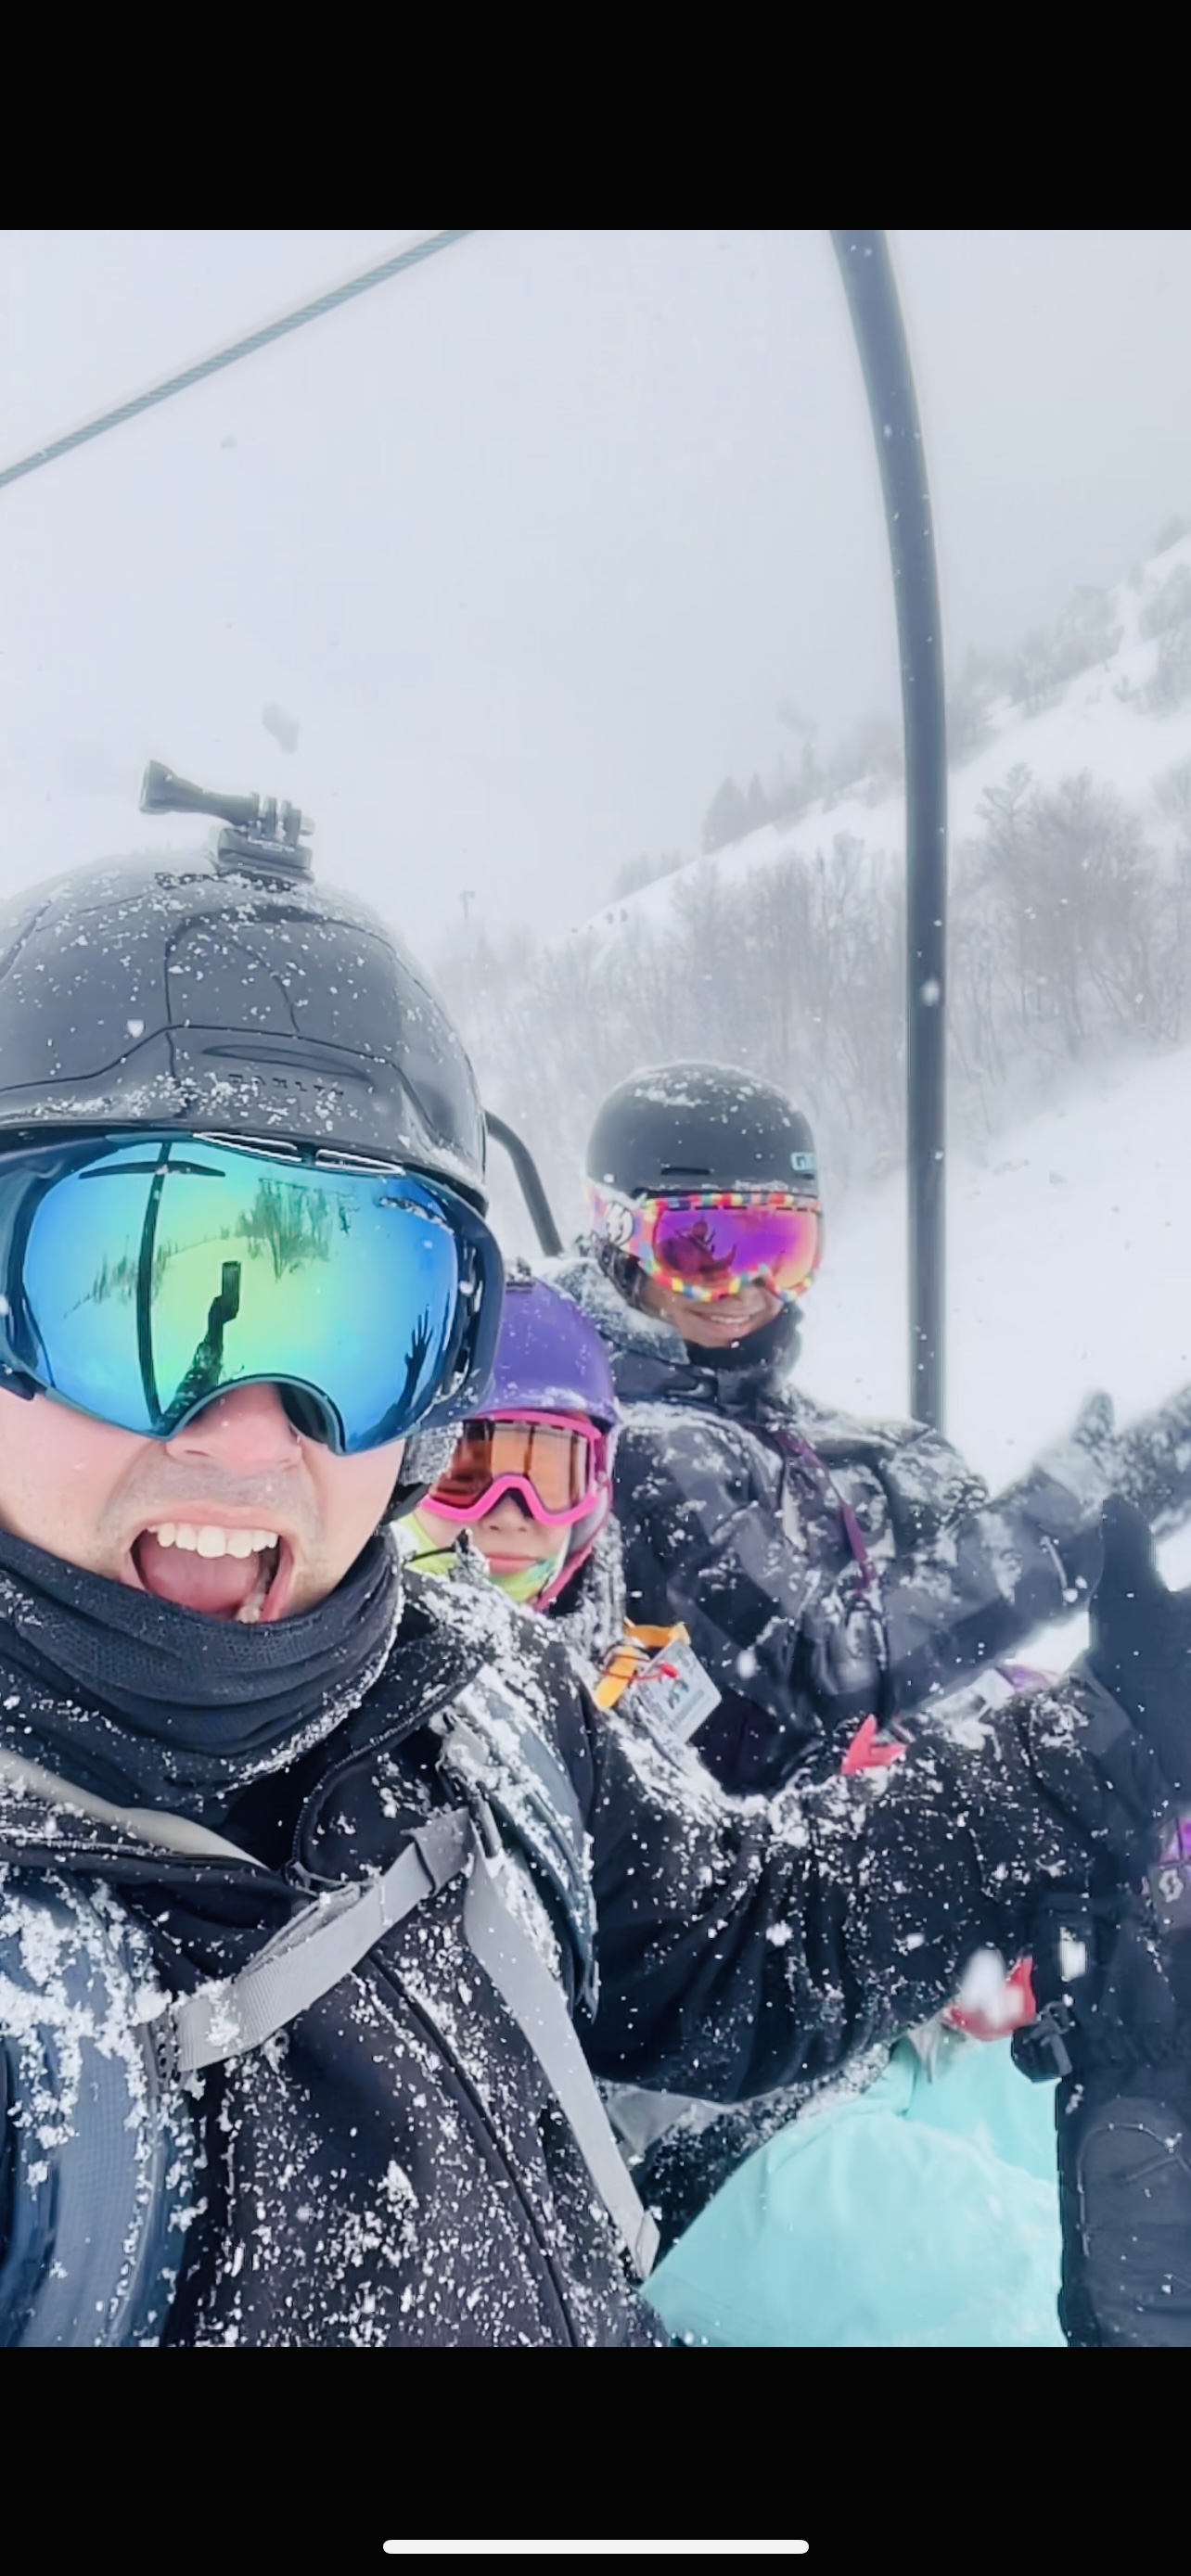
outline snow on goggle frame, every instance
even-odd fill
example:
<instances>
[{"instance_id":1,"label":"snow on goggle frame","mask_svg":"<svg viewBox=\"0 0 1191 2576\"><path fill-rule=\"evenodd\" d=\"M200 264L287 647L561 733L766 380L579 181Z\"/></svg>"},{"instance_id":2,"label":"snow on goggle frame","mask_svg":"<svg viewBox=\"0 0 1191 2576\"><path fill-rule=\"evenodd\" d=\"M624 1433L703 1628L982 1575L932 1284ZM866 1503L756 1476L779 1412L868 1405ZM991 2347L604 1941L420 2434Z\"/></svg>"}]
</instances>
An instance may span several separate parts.
<instances>
[{"instance_id":1,"label":"snow on goggle frame","mask_svg":"<svg viewBox=\"0 0 1191 2576\"><path fill-rule=\"evenodd\" d=\"M822 1245L818 1203L787 1191L708 1192L633 1201L588 1181L587 1194L596 1233L637 1262L643 1271L668 1289L695 1301L711 1302L757 1282L788 1298L806 1289L818 1265Z\"/></svg>"},{"instance_id":2,"label":"snow on goggle frame","mask_svg":"<svg viewBox=\"0 0 1191 2576\"><path fill-rule=\"evenodd\" d=\"M523 1413L473 1419L464 1425L449 1467L428 1498L430 1509L465 1525L485 1517L510 1490L522 1498L535 1522L548 1527L568 1528L588 1512L608 1479L607 1439L596 1427L571 1416Z\"/></svg>"},{"instance_id":3,"label":"snow on goggle frame","mask_svg":"<svg viewBox=\"0 0 1191 2576\"><path fill-rule=\"evenodd\" d=\"M220 1392L248 1383L276 1383L296 1427L343 1455L372 1450L418 1429L459 1421L487 1388L499 1322L503 1273L497 1243L475 1211L450 1190L404 1170L171 1132L113 1133L0 1156L0 1371L107 1423L157 1440L171 1437Z\"/></svg>"}]
</instances>

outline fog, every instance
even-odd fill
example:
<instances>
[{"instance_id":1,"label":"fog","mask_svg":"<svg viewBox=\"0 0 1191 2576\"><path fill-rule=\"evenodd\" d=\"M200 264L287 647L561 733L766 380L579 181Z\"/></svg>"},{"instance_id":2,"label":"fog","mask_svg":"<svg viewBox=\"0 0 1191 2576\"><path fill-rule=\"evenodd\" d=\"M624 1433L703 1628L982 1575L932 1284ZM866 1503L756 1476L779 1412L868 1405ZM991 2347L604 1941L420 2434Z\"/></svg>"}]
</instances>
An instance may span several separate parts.
<instances>
[{"instance_id":1,"label":"fog","mask_svg":"<svg viewBox=\"0 0 1191 2576\"><path fill-rule=\"evenodd\" d=\"M795 709L821 745L898 698L892 607L872 438L842 290L826 232L478 232L390 284L0 494L0 887L118 848L177 845L182 826L137 816L138 779L150 754L211 785L274 790L315 814L318 869L369 894L431 954L468 910L490 927L560 928L600 906L618 869L637 854L699 849L702 816L723 776L770 769L790 736L778 708ZM948 653L957 668L970 644L1008 645L1078 584L1118 580L1167 516L1191 502L1184 429L1191 407L1191 232L904 232L891 236L918 375L938 521ZM0 249L0 463L421 236L415 232L9 232Z\"/></svg>"}]
</instances>

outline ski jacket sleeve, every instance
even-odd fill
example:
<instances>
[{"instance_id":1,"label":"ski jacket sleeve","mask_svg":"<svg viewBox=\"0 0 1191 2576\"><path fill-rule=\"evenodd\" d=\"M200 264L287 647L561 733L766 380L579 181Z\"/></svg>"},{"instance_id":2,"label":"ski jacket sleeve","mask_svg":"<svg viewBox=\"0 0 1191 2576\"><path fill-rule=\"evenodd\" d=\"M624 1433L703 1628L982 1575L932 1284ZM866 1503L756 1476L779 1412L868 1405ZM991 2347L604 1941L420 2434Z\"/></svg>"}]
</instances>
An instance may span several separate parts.
<instances>
[{"instance_id":1,"label":"ski jacket sleeve","mask_svg":"<svg viewBox=\"0 0 1191 2576\"><path fill-rule=\"evenodd\" d=\"M111 1901L72 1880L0 1871L0 2347L151 2345L157 2342L174 2288L193 2207L194 2143L184 2101L161 2096L138 2020L151 1964L146 1944Z\"/></svg>"},{"instance_id":2,"label":"ski jacket sleeve","mask_svg":"<svg viewBox=\"0 0 1191 2576\"><path fill-rule=\"evenodd\" d=\"M588 2053L600 2076L729 2101L826 2074L860 2049L925 2020L955 1993L968 1958L980 1946L1014 1959L1028 1946L1032 1912L1049 1890L1136 1878L1147 1868L1169 1794L1148 1749L1120 1712L1086 1714L1076 1685L1021 1695L953 1741L939 1728L881 1772L799 1781L769 1800L727 1798L695 1759L644 1722L609 1713L596 1722L589 1818L599 1930L600 2001Z\"/></svg>"},{"instance_id":3,"label":"ski jacket sleeve","mask_svg":"<svg viewBox=\"0 0 1191 2576\"><path fill-rule=\"evenodd\" d=\"M938 1453L948 1445L925 1431L895 1448L876 1468L885 1496L893 1553L879 1568L887 1653L887 1714L908 1710L957 1687L965 1678L1013 1651L1035 1630L1085 1605L1097 1516L1041 1466L992 1500L974 1477L962 1484L942 1474Z\"/></svg>"},{"instance_id":4,"label":"ski jacket sleeve","mask_svg":"<svg viewBox=\"0 0 1191 2576\"><path fill-rule=\"evenodd\" d=\"M1161 1408L1118 1432L1113 1426L1111 1401L1101 1394L1088 1400L1070 1436L1044 1453L1022 1479L996 1497L965 1509L937 1508L949 1484L939 1453L955 1456L932 1432L920 1432L896 1447L881 1468L898 1554L884 1581L893 1706L906 1707L1014 1648L1032 1629L1084 1604L1099 1565L1101 1508L1114 1491L1134 1502L1157 1532L1180 1526L1191 1509L1191 1394L1184 1390Z\"/></svg>"},{"instance_id":5,"label":"ski jacket sleeve","mask_svg":"<svg viewBox=\"0 0 1191 2576\"><path fill-rule=\"evenodd\" d=\"M1163 1415L1161 1431L1148 1421L1093 1454L1078 1426L1070 1441L1046 1455L1015 1485L957 1516L935 1509L935 1451L947 1446L925 1431L895 1450L881 1470L897 1552L882 1576L889 1668L889 1705L903 1711L955 1686L964 1676L1013 1651L1034 1629L1084 1606L1099 1565L1101 1508L1112 1490L1128 1493L1160 1528L1173 1526L1181 1508L1174 1498L1174 1432Z\"/></svg>"}]
</instances>

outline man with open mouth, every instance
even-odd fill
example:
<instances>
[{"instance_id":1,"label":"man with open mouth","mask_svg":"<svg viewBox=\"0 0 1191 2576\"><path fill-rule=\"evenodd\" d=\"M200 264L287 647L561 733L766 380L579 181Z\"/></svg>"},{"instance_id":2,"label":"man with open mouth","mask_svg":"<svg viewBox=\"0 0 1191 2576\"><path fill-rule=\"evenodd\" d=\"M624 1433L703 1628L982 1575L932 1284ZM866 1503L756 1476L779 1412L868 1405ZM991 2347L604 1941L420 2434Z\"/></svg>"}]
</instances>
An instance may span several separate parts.
<instances>
[{"instance_id":1,"label":"man with open mouth","mask_svg":"<svg viewBox=\"0 0 1191 2576\"><path fill-rule=\"evenodd\" d=\"M0 2344L632 2345L666 2338L638 2293L656 2235L610 2134L591 2074L729 2101L820 2072L944 2001L979 1946L1021 1955L1040 1891L1139 1877L1171 1800L1141 1724L1089 1733L1079 1690L1012 1703L982 1741L913 1747L893 1769L733 1802L657 1720L594 1708L558 1641L491 1590L404 1580L388 1524L422 1498L454 1447L450 1426L481 1413L500 1315L501 1260L485 1218L483 1112L460 1040L417 966L373 913L311 881L308 856L262 821L182 869L131 862L77 871L4 907L0 933Z\"/></svg>"}]
</instances>

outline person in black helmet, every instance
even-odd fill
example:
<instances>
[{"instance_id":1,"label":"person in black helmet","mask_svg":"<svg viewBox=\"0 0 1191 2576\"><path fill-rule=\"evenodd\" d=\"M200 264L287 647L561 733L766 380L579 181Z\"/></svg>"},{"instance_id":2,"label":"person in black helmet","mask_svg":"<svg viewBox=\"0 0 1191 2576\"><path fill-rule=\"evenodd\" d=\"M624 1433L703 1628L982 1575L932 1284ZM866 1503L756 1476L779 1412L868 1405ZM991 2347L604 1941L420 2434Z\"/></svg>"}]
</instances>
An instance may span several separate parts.
<instances>
[{"instance_id":1,"label":"person in black helmet","mask_svg":"<svg viewBox=\"0 0 1191 2576\"><path fill-rule=\"evenodd\" d=\"M596 1710L556 1641L497 1594L403 1577L388 1525L430 1482L434 1441L481 1406L500 1309L500 1261L484 1215L483 1125L470 1068L445 1012L396 938L361 904L314 885L289 849L239 838L182 871L131 863L67 875L0 911L0 2344L630 2346L666 2337L634 2292L653 2239L589 2075L734 2100L828 2068L949 1996L970 1951L1020 1947L1039 1890L1135 1879L1153 1851L1169 1792L1142 1725L1089 1728L1079 1695L1007 1708L991 1743L910 1750L879 1800L864 1776L741 1806L647 1716Z\"/></svg>"},{"instance_id":2,"label":"person in black helmet","mask_svg":"<svg viewBox=\"0 0 1191 2576\"><path fill-rule=\"evenodd\" d=\"M864 1422L818 1404L794 1383L800 1304L822 1258L822 1216L815 1144L807 1121L776 1086L737 1069L697 1061L641 1072L618 1085L597 1115L586 1157L590 1236L549 1271L599 1325L612 1351L617 1392L626 1412L614 1479L631 1617L680 1619L723 1696L694 1739L706 1765L733 1792L772 1792L807 1761L863 1761L873 1729L888 1729L982 1676L975 1703L1004 1695L1011 1682L992 1670L1034 1630L1086 1602L1100 1506L1111 1490L1132 1499L1158 1531L1191 1517L1191 1389L1118 1436L1106 1397L1092 1399L1070 1438L996 1499L946 1440L918 1423Z\"/></svg>"}]
</instances>

